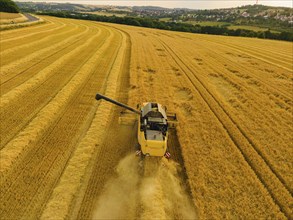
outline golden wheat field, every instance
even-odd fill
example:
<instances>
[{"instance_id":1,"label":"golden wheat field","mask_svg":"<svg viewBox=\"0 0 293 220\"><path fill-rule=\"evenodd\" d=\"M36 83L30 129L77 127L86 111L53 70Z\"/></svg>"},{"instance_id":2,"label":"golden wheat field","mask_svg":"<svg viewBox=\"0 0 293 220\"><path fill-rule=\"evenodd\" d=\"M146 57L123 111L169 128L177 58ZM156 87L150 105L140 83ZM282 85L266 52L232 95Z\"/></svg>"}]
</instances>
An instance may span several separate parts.
<instances>
[{"instance_id":1,"label":"golden wheat field","mask_svg":"<svg viewBox=\"0 0 293 220\"><path fill-rule=\"evenodd\" d=\"M0 12L0 24L2 24L14 22L14 23L23 22L27 20L27 19L23 14L17 13L12 13Z\"/></svg>"},{"instance_id":2,"label":"golden wheat field","mask_svg":"<svg viewBox=\"0 0 293 220\"><path fill-rule=\"evenodd\" d=\"M246 38L190 34L87 21L41 16L46 22L38 25L0 32L1 36L1 115L0 188L1 192L0 211L1 219L187 219L293 219L293 159L293 106L292 43L287 42ZM97 91L132 106L140 103L152 101L161 103L178 116L178 126L170 134L169 143L172 159L158 158L146 158L142 161L135 157L136 125L124 125L118 123L120 108L103 101L95 101Z\"/></svg>"}]
</instances>

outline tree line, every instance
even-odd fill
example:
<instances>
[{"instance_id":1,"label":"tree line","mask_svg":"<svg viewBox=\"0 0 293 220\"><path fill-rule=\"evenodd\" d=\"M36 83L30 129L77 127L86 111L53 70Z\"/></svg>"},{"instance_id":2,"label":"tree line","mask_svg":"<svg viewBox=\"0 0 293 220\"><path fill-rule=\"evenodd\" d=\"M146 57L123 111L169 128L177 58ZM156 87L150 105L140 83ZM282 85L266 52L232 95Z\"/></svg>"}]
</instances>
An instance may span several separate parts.
<instances>
[{"instance_id":1,"label":"tree line","mask_svg":"<svg viewBox=\"0 0 293 220\"><path fill-rule=\"evenodd\" d=\"M18 7L13 1L9 0L0 0L0 12L16 13L20 12L19 11L19 8Z\"/></svg>"},{"instance_id":2,"label":"tree line","mask_svg":"<svg viewBox=\"0 0 293 220\"><path fill-rule=\"evenodd\" d=\"M207 34L218 35L235 36L250 37L266 39L272 39L288 41L293 41L293 33L287 32L274 33L269 31L256 31L243 29L239 29L233 30L226 27L220 26L204 26L188 24L184 23L166 22L157 20L158 19L135 17L130 17L104 16L91 14L87 14L68 12L50 12L42 12L38 14L48 15L66 18L70 18L86 20L91 20L96 21L113 23L143 27L161 29L165 30L186 32Z\"/></svg>"}]
</instances>

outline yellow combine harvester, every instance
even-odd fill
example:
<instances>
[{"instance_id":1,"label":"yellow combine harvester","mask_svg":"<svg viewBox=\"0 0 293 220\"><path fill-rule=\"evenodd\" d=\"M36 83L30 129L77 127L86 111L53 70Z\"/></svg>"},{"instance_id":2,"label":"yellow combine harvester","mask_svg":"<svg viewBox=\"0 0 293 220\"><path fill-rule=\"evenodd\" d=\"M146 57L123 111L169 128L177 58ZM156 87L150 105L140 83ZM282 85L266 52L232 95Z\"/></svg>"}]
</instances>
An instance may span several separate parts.
<instances>
[{"instance_id":1,"label":"yellow combine harvester","mask_svg":"<svg viewBox=\"0 0 293 220\"><path fill-rule=\"evenodd\" d=\"M166 158L170 158L170 154L167 150L168 132L170 125L174 126L175 122L177 121L176 114L168 115L166 113L166 109L162 105L158 103L148 102L143 104L138 110L116 101L100 94L96 94L96 100L103 99L117 105L125 108L139 115L138 122L138 130L137 134L138 142L141 148L136 152L137 156L142 154L146 156L165 156Z\"/></svg>"}]
</instances>

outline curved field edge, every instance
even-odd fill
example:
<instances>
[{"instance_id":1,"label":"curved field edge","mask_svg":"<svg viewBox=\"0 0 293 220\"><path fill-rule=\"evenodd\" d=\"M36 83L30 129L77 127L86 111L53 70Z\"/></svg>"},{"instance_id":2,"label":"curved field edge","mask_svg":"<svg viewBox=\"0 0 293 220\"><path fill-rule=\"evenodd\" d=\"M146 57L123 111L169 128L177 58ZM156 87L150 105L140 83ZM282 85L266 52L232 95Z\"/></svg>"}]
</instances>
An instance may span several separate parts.
<instances>
[{"instance_id":1,"label":"curved field edge","mask_svg":"<svg viewBox=\"0 0 293 220\"><path fill-rule=\"evenodd\" d=\"M10 30L22 28L38 25L46 23L46 19L45 21L43 18L33 15L39 20L33 21L27 21L27 18L23 15L22 14L23 18L21 19L20 19L14 23L13 24L6 22L2 24L0 24L0 32L4 31L8 31Z\"/></svg>"},{"instance_id":2,"label":"curved field edge","mask_svg":"<svg viewBox=\"0 0 293 220\"><path fill-rule=\"evenodd\" d=\"M27 21L26 15L25 17L23 14L19 13L10 13L0 12L0 24L18 23L21 22Z\"/></svg>"}]
</instances>

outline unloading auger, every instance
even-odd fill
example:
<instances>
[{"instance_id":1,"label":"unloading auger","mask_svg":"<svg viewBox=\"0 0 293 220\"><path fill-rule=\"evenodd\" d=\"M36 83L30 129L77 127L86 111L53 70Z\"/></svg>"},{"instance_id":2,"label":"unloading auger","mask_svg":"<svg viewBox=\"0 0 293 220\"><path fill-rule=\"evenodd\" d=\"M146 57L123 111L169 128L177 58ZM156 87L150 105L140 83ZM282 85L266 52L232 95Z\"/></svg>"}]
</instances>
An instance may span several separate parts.
<instances>
[{"instance_id":1,"label":"unloading auger","mask_svg":"<svg viewBox=\"0 0 293 220\"><path fill-rule=\"evenodd\" d=\"M140 148L136 153L137 155L154 156L165 156L166 158L170 158L170 154L167 149L168 149L167 143L168 139L168 129L175 126L177 119L176 114L172 114L166 115L166 109L162 105L158 103L152 102L143 103L140 108L138 104L138 110L119 102L100 94L96 94L96 100L104 99L104 100L124 108L130 111L139 115L138 120L138 126L137 137Z\"/></svg>"}]
</instances>

